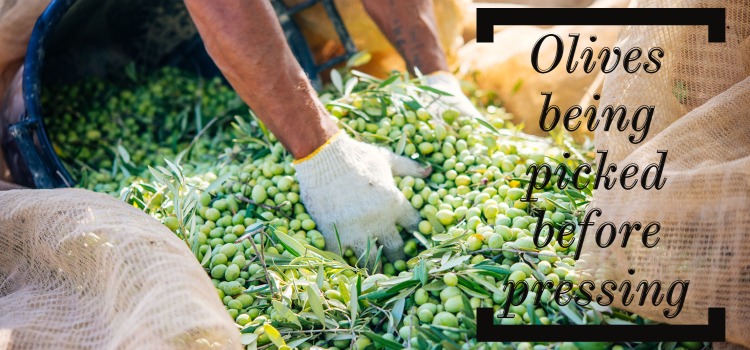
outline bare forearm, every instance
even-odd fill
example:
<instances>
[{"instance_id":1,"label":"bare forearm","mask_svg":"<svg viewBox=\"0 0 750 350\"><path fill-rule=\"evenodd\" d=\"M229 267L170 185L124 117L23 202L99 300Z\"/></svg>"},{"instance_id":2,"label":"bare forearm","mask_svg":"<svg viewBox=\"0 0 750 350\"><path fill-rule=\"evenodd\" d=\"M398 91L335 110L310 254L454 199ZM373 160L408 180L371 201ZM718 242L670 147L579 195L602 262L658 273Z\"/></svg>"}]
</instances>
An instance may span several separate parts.
<instances>
[{"instance_id":1,"label":"bare forearm","mask_svg":"<svg viewBox=\"0 0 750 350\"><path fill-rule=\"evenodd\" d=\"M406 62L410 70L416 67L425 74L448 70L446 58L438 37L432 4L430 0L362 0L366 10L392 44L394 45Z\"/></svg>"},{"instance_id":2,"label":"bare forearm","mask_svg":"<svg viewBox=\"0 0 750 350\"><path fill-rule=\"evenodd\" d=\"M231 85L295 158L301 158L312 152L334 134L337 128L318 99L314 90L287 45L278 21L270 4L266 1L222 0L185 0L188 9L202 37L208 52Z\"/></svg>"}]
</instances>

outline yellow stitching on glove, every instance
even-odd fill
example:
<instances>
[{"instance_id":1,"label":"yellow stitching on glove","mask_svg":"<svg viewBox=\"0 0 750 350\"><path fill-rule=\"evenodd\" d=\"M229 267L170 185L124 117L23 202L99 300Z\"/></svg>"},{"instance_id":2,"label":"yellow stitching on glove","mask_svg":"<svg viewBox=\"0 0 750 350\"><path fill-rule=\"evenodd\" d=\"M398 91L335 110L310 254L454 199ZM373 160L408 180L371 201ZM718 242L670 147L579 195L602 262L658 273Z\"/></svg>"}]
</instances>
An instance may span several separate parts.
<instances>
[{"instance_id":1,"label":"yellow stitching on glove","mask_svg":"<svg viewBox=\"0 0 750 350\"><path fill-rule=\"evenodd\" d=\"M294 159L293 164L299 164L312 158L321 151L340 135L343 131L344 130L339 130L329 139L322 145L318 147L318 148L308 155L300 159L295 160Z\"/></svg>"}]
</instances>

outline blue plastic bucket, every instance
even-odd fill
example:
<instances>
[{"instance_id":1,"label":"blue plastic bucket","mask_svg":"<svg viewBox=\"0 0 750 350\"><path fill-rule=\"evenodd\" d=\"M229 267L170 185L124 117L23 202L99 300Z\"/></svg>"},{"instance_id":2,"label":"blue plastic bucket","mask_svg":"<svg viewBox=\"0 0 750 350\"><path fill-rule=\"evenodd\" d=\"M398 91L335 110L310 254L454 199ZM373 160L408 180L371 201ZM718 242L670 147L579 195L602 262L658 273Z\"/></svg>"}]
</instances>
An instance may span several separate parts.
<instances>
[{"instance_id":1,"label":"blue plastic bucket","mask_svg":"<svg viewBox=\"0 0 750 350\"><path fill-rule=\"evenodd\" d=\"M17 183L32 188L73 187L75 182L55 152L46 132L40 97L43 88L46 84L70 82L89 76L125 75L125 65L135 62L141 68L157 68L168 65L194 70L200 75L209 77L221 74L209 57L181 0L53 0L38 20L32 33L24 63L23 86L24 113L13 117L5 133L7 137L1 141L12 176ZM332 0L307 0L291 8L287 7L279 0L271 0L291 48L303 68L316 86L320 86L319 73L345 60L355 52L355 48L334 5ZM312 53L293 18L295 14L321 2L340 37L346 53L323 63L314 62Z\"/></svg>"}]
</instances>

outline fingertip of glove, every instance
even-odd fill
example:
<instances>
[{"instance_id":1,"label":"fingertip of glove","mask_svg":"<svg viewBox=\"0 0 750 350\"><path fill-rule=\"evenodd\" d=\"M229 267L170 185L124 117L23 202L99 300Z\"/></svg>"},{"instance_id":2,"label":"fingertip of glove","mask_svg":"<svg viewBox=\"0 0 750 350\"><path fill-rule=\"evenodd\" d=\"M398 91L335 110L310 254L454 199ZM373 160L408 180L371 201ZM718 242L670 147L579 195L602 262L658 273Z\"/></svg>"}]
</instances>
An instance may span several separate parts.
<instances>
[{"instance_id":1,"label":"fingertip of glove","mask_svg":"<svg viewBox=\"0 0 750 350\"><path fill-rule=\"evenodd\" d=\"M394 175L399 176L411 176L423 178L430 175L432 171L432 166L430 165L424 166L418 162L410 158L402 156L398 156L391 153L391 164L392 170Z\"/></svg>"},{"instance_id":2,"label":"fingertip of glove","mask_svg":"<svg viewBox=\"0 0 750 350\"><path fill-rule=\"evenodd\" d=\"M433 169L433 168L431 164L426 164L428 165L422 168L422 174L421 174L423 178L428 176L432 173Z\"/></svg>"},{"instance_id":3,"label":"fingertip of glove","mask_svg":"<svg viewBox=\"0 0 750 350\"><path fill-rule=\"evenodd\" d=\"M388 261L392 263L399 260L405 260L406 256L406 255L403 251L403 249L398 249L400 250L396 250L389 252L385 252L386 257Z\"/></svg>"},{"instance_id":4,"label":"fingertip of glove","mask_svg":"<svg viewBox=\"0 0 750 350\"><path fill-rule=\"evenodd\" d=\"M421 165L423 164L416 163L418 164L416 169L412 175L416 177L425 178L431 175L433 168L431 164Z\"/></svg>"},{"instance_id":5,"label":"fingertip of glove","mask_svg":"<svg viewBox=\"0 0 750 350\"><path fill-rule=\"evenodd\" d=\"M414 231L418 229L419 222L421 221L421 216L419 213L419 211L412 207L410 203L409 203L407 208L404 208L400 216L397 221L400 226L409 231Z\"/></svg>"}]
</instances>

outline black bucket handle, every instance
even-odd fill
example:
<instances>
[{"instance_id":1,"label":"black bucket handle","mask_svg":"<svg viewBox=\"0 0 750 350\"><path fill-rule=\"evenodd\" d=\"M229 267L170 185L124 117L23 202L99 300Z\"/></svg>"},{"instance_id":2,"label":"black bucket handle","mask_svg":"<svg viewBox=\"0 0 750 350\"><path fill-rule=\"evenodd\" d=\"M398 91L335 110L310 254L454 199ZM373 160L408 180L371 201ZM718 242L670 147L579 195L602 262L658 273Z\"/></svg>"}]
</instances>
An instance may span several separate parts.
<instances>
[{"instance_id":1,"label":"black bucket handle","mask_svg":"<svg viewBox=\"0 0 750 350\"><path fill-rule=\"evenodd\" d=\"M334 3L333 0L306 0L292 7L288 7L280 0L272 0L272 4L276 12L288 43L298 61L303 69L307 74L315 89L319 90L322 86L322 81L320 73L345 61L357 52L356 48ZM293 19L294 15L319 3L322 3L327 15L331 21L342 45L346 49L344 53L320 64L315 63L312 51L305 39L298 25Z\"/></svg>"}]
</instances>

